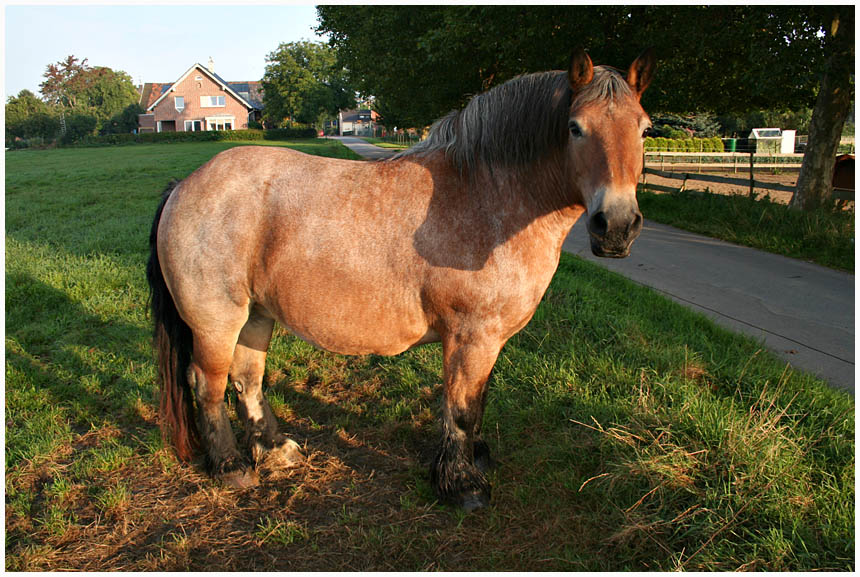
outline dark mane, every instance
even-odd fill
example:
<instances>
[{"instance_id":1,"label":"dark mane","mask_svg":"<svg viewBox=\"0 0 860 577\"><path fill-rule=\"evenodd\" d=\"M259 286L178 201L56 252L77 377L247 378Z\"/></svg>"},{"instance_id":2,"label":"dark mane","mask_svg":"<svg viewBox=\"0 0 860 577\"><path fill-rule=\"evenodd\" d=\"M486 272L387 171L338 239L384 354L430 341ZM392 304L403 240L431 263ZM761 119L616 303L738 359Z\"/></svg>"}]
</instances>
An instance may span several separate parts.
<instances>
[{"instance_id":1,"label":"dark mane","mask_svg":"<svg viewBox=\"0 0 860 577\"><path fill-rule=\"evenodd\" d=\"M520 76L475 97L461 110L451 112L434 123L427 138L418 144L394 157L421 156L443 150L461 172L471 173L479 162L488 168L524 166L538 160L549 152L563 147L567 144L569 104L581 105L596 100L613 100L631 93L629 86L617 70L607 67L594 67L594 80L575 95L571 93L566 72L553 71Z\"/></svg>"}]
</instances>

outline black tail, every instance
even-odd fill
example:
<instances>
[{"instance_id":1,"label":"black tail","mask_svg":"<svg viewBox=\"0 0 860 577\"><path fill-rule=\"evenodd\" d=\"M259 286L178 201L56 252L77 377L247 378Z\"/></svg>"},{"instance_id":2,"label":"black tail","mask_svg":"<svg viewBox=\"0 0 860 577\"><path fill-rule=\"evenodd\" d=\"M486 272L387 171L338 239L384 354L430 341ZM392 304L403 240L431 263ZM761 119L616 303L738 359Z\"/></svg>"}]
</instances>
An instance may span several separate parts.
<instances>
[{"instance_id":1,"label":"black tail","mask_svg":"<svg viewBox=\"0 0 860 577\"><path fill-rule=\"evenodd\" d=\"M150 257L145 270L150 289L150 307L154 328L153 344L156 351L161 394L160 405L160 422L163 433L169 438L179 458L184 461L190 460L200 443L200 437L195 418L192 394L188 380L188 372L193 344L191 330L179 315L172 297L164 279L157 252L157 235L158 227L165 204L178 182L173 180L165 190L156 212L150 235Z\"/></svg>"}]
</instances>

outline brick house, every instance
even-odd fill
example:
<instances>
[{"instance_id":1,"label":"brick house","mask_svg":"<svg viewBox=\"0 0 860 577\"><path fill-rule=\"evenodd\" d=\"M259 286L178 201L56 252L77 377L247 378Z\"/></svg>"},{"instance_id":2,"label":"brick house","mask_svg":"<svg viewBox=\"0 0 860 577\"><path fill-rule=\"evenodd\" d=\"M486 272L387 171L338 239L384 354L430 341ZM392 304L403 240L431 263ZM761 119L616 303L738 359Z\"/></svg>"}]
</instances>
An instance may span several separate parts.
<instances>
[{"instance_id":1,"label":"brick house","mask_svg":"<svg viewBox=\"0 0 860 577\"><path fill-rule=\"evenodd\" d=\"M210 130L230 130L247 129L249 121L260 121L262 109L262 90L260 82L227 82L214 73L214 66L211 58L207 68L197 62L173 83L146 83L140 89L140 105L146 112L138 117L139 132L193 131Z\"/></svg>"}]
</instances>

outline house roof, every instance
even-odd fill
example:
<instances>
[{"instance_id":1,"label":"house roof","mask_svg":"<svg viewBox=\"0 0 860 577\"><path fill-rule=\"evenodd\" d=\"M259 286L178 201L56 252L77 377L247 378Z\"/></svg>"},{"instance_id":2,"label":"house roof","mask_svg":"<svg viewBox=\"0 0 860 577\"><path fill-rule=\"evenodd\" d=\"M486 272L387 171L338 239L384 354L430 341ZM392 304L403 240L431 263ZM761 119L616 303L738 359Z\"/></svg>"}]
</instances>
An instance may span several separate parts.
<instances>
[{"instance_id":1,"label":"house roof","mask_svg":"<svg viewBox=\"0 0 860 577\"><path fill-rule=\"evenodd\" d=\"M195 70L199 70L218 84L243 104L250 109L262 109L262 87L260 82L228 82L198 63L194 63L179 79L172 83L149 83L144 85L141 90L141 105L146 111L150 110L168 94L172 88L180 83Z\"/></svg>"},{"instance_id":2,"label":"house roof","mask_svg":"<svg viewBox=\"0 0 860 577\"><path fill-rule=\"evenodd\" d=\"M355 110L345 110L341 111L341 117L343 122L356 122L360 120L371 119L375 119L379 117L378 113L369 109L359 109Z\"/></svg>"}]
</instances>

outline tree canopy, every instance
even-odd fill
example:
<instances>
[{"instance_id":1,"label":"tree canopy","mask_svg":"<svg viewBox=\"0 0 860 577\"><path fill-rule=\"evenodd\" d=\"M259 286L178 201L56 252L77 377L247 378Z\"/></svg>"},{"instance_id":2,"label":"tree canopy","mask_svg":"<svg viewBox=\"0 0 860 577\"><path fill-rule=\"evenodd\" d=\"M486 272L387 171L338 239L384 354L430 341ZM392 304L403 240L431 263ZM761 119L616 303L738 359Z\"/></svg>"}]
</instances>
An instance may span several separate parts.
<instances>
[{"instance_id":1,"label":"tree canopy","mask_svg":"<svg viewBox=\"0 0 860 577\"><path fill-rule=\"evenodd\" d=\"M355 94L346 79L342 68L338 67L334 51L324 44L301 41L281 44L278 49L267 56L267 64L262 82L264 91L265 118L277 126L286 121L308 124L317 123L322 115L335 116L338 110L354 106Z\"/></svg>"},{"instance_id":2,"label":"tree canopy","mask_svg":"<svg viewBox=\"0 0 860 577\"><path fill-rule=\"evenodd\" d=\"M389 123L422 125L463 104L470 96L522 73L565 68L573 47L586 47L595 63L625 68L646 46L653 46L659 59L658 73L643 99L649 112L680 113L707 111L717 114L741 113L764 108L811 108L820 79L817 73L825 60L822 32L829 17L828 7L758 6L567 6L319 6L319 31L328 33L332 45L361 92L377 96L381 112Z\"/></svg>"},{"instance_id":3,"label":"tree canopy","mask_svg":"<svg viewBox=\"0 0 860 577\"><path fill-rule=\"evenodd\" d=\"M97 127L102 127L129 106L138 102L139 96L131 78L127 73L104 67L91 67L87 65L87 58L82 61L70 54L65 60L47 66L44 76L45 80L40 84L40 91L47 102L73 114L95 117Z\"/></svg>"}]
</instances>

